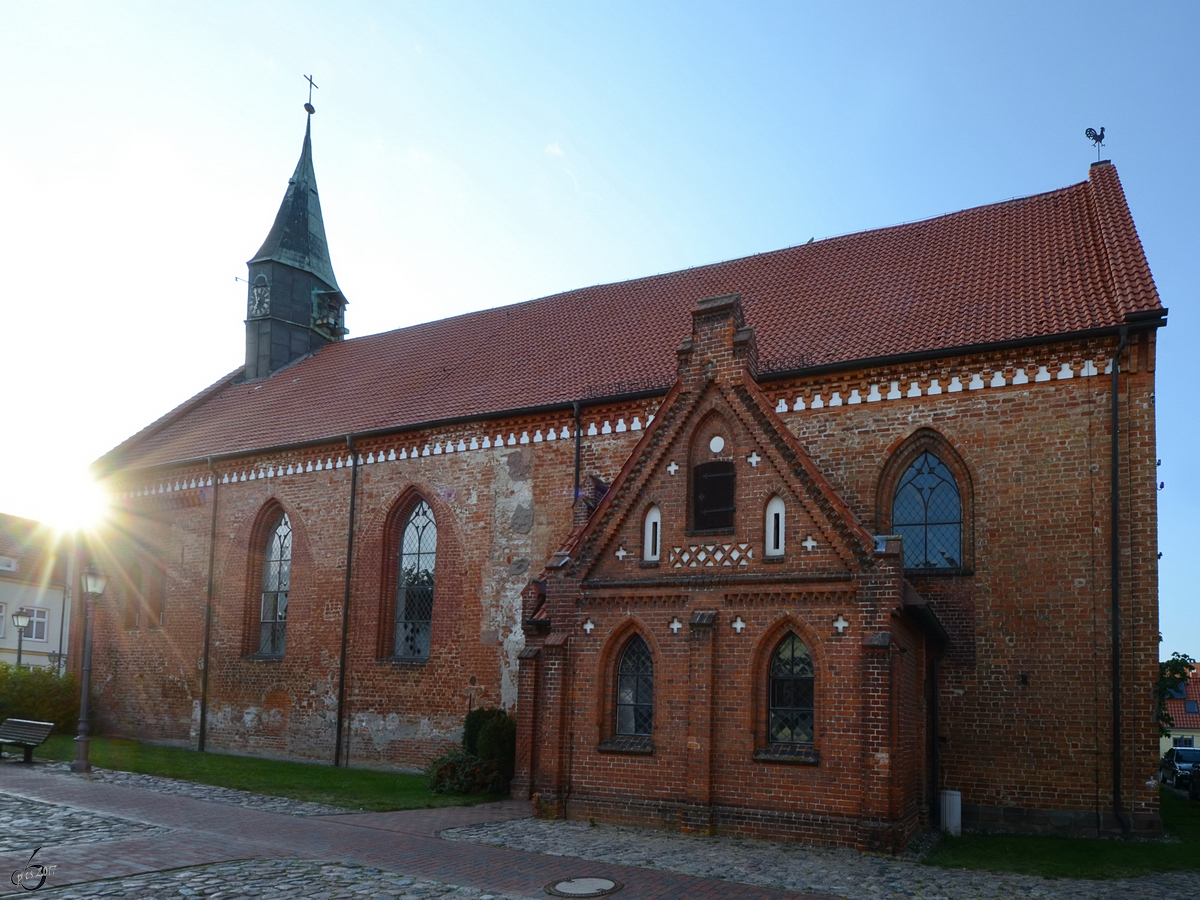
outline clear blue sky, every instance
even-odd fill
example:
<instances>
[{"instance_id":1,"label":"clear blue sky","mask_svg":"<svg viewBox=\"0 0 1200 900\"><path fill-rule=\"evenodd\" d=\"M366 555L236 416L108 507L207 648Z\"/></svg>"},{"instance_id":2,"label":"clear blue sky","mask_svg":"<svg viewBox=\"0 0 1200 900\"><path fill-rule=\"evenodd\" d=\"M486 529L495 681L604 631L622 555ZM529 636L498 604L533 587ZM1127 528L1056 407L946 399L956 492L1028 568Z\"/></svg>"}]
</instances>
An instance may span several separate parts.
<instances>
[{"instance_id":1,"label":"clear blue sky","mask_svg":"<svg viewBox=\"0 0 1200 900\"><path fill-rule=\"evenodd\" d=\"M1116 162L1171 324L1161 335L1158 379L1163 650L1200 654L1200 610L1187 563L1200 491L1192 349L1200 343L1198 190L1200 6L1194 3L816 4L788 3L27 3L0 1L0 82L4 87L0 166L5 189L0 237L6 284L5 424L0 456L0 510L52 519L85 464L242 361L245 263L265 236L300 148L306 72L316 76L315 162L335 270L348 298L352 336L585 285L661 272L918 218L1082 182L1095 155L1083 128L1106 126L1105 156Z\"/></svg>"}]
</instances>

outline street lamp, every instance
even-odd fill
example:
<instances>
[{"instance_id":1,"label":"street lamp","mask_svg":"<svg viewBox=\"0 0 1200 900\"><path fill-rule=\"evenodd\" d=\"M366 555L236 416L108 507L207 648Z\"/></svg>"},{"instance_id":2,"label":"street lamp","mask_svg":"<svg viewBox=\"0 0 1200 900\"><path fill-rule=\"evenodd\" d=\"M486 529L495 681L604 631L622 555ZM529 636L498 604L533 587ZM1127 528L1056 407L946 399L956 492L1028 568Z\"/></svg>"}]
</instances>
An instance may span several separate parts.
<instances>
[{"instance_id":1,"label":"street lamp","mask_svg":"<svg viewBox=\"0 0 1200 900\"><path fill-rule=\"evenodd\" d=\"M71 771L78 773L89 773L91 769L89 754L90 750L89 721L90 677L93 635L93 620L95 603L104 592L107 579L100 571L90 564L81 574L82 590L85 596L86 613L82 668L80 715L76 740L76 755L71 765Z\"/></svg>"},{"instance_id":2,"label":"street lamp","mask_svg":"<svg viewBox=\"0 0 1200 900\"><path fill-rule=\"evenodd\" d=\"M25 630L31 622L31 616L28 610L22 608L12 614L12 621L18 633L18 644L16 665L18 669L21 667L22 658L23 640Z\"/></svg>"}]
</instances>

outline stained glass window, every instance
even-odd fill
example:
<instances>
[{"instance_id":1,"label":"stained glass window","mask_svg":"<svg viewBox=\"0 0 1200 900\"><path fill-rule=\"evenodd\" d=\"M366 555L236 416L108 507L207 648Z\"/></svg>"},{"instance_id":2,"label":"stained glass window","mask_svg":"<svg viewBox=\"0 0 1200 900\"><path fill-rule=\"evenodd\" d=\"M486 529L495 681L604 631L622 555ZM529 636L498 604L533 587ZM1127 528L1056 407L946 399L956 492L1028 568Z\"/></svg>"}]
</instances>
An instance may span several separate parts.
<instances>
[{"instance_id":1,"label":"stained glass window","mask_svg":"<svg viewBox=\"0 0 1200 900\"><path fill-rule=\"evenodd\" d=\"M437 530L433 514L428 504L422 500L413 509L408 518L400 543L398 572L394 645L394 656L404 658L429 658L436 557Z\"/></svg>"},{"instance_id":2,"label":"stained glass window","mask_svg":"<svg viewBox=\"0 0 1200 900\"><path fill-rule=\"evenodd\" d=\"M921 569L956 568L961 566L962 505L958 486L952 474L945 464L930 452L923 452L912 464L898 483L893 506L892 530L903 537L905 567Z\"/></svg>"},{"instance_id":3,"label":"stained glass window","mask_svg":"<svg viewBox=\"0 0 1200 900\"><path fill-rule=\"evenodd\" d=\"M653 661L648 647L641 635L634 635L627 644L621 656L618 666L616 704L616 735L650 736L653 716Z\"/></svg>"},{"instance_id":4,"label":"stained glass window","mask_svg":"<svg viewBox=\"0 0 1200 900\"><path fill-rule=\"evenodd\" d=\"M808 647L792 632L782 639L771 658L769 684L768 740L773 743L804 744L814 742L814 671Z\"/></svg>"},{"instance_id":5,"label":"stained glass window","mask_svg":"<svg viewBox=\"0 0 1200 900\"><path fill-rule=\"evenodd\" d=\"M263 586L261 598L259 654L267 656L283 656L285 648L285 636L288 600L290 588L290 570L292 550L292 531L288 517L284 514L271 532L264 555Z\"/></svg>"}]
</instances>

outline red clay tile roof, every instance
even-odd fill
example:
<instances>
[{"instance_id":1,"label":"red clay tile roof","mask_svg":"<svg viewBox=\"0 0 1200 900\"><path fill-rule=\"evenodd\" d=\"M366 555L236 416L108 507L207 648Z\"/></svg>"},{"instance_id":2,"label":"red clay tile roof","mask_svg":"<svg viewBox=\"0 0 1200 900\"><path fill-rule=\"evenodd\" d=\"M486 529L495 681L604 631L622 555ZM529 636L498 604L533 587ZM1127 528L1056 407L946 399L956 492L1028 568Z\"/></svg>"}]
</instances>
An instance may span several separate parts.
<instances>
[{"instance_id":1,"label":"red clay tile roof","mask_svg":"<svg viewBox=\"0 0 1200 900\"><path fill-rule=\"evenodd\" d=\"M1166 699L1167 713L1172 717L1175 729L1200 729L1200 712L1194 713L1185 712L1185 700L1195 702L1200 709L1200 669L1194 669L1189 679L1185 685L1185 694L1183 699Z\"/></svg>"},{"instance_id":2,"label":"red clay tile roof","mask_svg":"<svg viewBox=\"0 0 1200 900\"><path fill-rule=\"evenodd\" d=\"M632 392L639 384L667 388L675 376L675 349L688 334L691 308L700 297L741 292L748 324L755 326L763 368L801 368L1043 337L1119 325L1127 313L1162 309L1114 166L1093 165L1088 181L1055 191L911 223L632 281L596 286L334 344L259 383L233 384L231 374L119 446L99 462L102 469L139 467L496 412L554 405L592 396Z\"/></svg>"}]
</instances>

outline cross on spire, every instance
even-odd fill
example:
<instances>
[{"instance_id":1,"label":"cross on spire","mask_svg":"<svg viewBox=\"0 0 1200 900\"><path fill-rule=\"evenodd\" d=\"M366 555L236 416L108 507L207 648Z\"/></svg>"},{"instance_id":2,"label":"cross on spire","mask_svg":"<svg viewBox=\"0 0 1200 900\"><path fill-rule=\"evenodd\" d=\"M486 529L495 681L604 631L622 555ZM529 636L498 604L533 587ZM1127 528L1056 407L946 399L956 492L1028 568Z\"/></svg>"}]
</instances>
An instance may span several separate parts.
<instances>
[{"instance_id":1,"label":"cross on spire","mask_svg":"<svg viewBox=\"0 0 1200 900\"><path fill-rule=\"evenodd\" d=\"M314 88L320 89L315 83L311 75L305 75L304 77L308 82L309 86L308 101L303 106L310 116L315 113L315 107L311 104L312 96L312 92Z\"/></svg>"}]
</instances>

